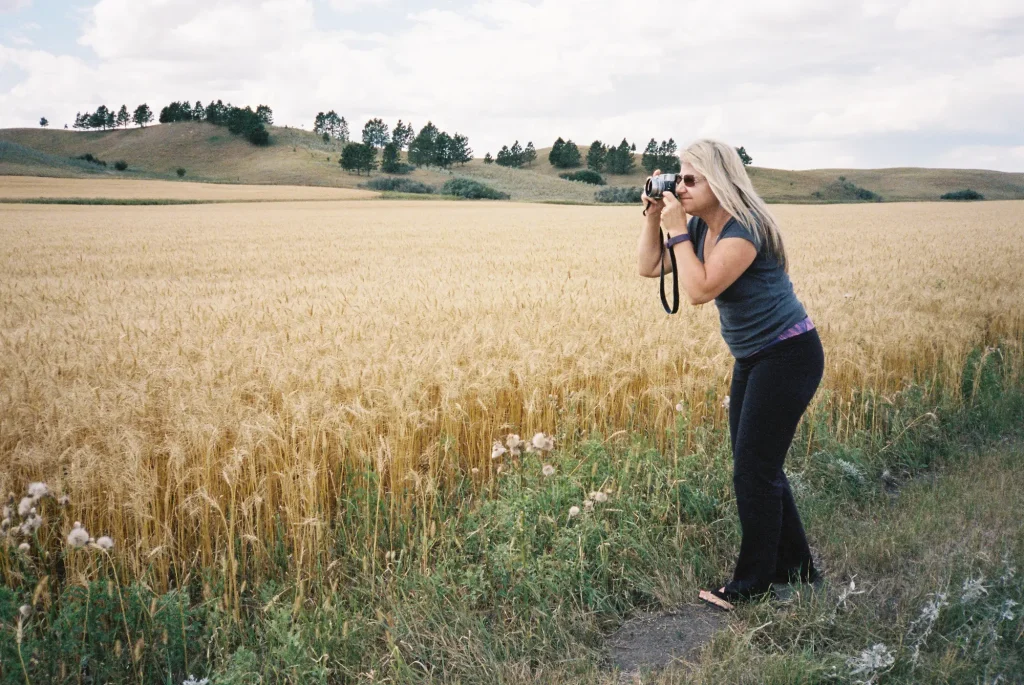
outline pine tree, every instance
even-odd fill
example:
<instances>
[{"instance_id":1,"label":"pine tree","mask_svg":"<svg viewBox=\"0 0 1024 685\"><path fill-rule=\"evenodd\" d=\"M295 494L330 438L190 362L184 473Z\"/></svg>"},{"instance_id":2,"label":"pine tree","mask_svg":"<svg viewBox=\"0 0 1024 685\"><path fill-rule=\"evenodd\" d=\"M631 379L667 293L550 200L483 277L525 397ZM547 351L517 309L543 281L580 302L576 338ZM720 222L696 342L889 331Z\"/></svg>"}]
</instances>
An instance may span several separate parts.
<instances>
[{"instance_id":1,"label":"pine tree","mask_svg":"<svg viewBox=\"0 0 1024 685\"><path fill-rule=\"evenodd\" d=\"M678 148L674 140L671 138L667 141L663 141L659 147L658 152L659 161L658 166L662 173L679 173L681 165L680 160L677 154Z\"/></svg>"},{"instance_id":2,"label":"pine tree","mask_svg":"<svg viewBox=\"0 0 1024 685\"><path fill-rule=\"evenodd\" d=\"M509 156L510 166L517 168L521 167L523 164L523 159L524 151L517 139L509 151L510 152Z\"/></svg>"},{"instance_id":3,"label":"pine tree","mask_svg":"<svg viewBox=\"0 0 1024 685\"><path fill-rule=\"evenodd\" d=\"M400 171L401 167L399 151L400 149L398 145L394 140L385 145L382 152L381 167L382 171L389 173L396 173Z\"/></svg>"},{"instance_id":4,"label":"pine tree","mask_svg":"<svg viewBox=\"0 0 1024 685\"><path fill-rule=\"evenodd\" d=\"M366 122L362 131L362 137L363 143L377 147L382 147L390 141L389 128L380 118L374 118Z\"/></svg>"},{"instance_id":5,"label":"pine tree","mask_svg":"<svg viewBox=\"0 0 1024 685\"><path fill-rule=\"evenodd\" d=\"M469 146L468 141L468 137L457 132L453 137L453 162L462 165L472 160L472 150Z\"/></svg>"},{"instance_id":6,"label":"pine tree","mask_svg":"<svg viewBox=\"0 0 1024 685\"><path fill-rule=\"evenodd\" d=\"M322 111L317 113L314 120L313 129L313 133L319 135L327 135L325 124L325 115Z\"/></svg>"},{"instance_id":7,"label":"pine tree","mask_svg":"<svg viewBox=\"0 0 1024 685\"><path fill-rule=\"evenodd\" d=\"M197 100L194 105L192 111L193 120L198 121L203 121L206 115L205 113L205 109L202 104L201 101Z\"/></svg>"},{"instance_id":8,"label":"pine tree","mask_svg":"<svg viewBox=\"0 0 1024 685\"><path fill-rule=\"evenodd\" d=\"M273 118L272 109L268 106L260 104L256 109L256 115L265 126L273 125Z\"/></svg>"},{"instance_id":9,"label":"pine tree","mask_svg":"<svg viewBox=\"0 0 1024 685\"><path fill-rule=\"evenodd\" d=\"M652 138L647 145L643 153L642 158L641 165L649 175L659 166L659 148L656 140Z\"/></svg>"},{"instance_id":10,"label":"pine tree","mask_svg":"<svg viewBox=\"0 0 1024 685\"><path fill-rule=\"evenodd\" d=\"M523 153L523 165L527 166L531 166L537 157L537 152L532 141L529 141Z\"/></svg>"},{"instance_id":11,"label":"pine tree","mask_svg":"<svg viewBox=\"0 0 1024 685\"><path fill-rule=\"evenodd\" d=\"M391 137L393 142L397 145L399 150L403 149L409 145L414 136L414 132L411 124L403 124L402 120L398 120L392 131Z\"/></svg>"},{"instance_id":12,"label":"pine tree","mask_svg":"<svg viewBox=\"0 0 1024 685\"><path fill-rule=\"evenodd\" d=\"M562 152L565 146L565 141L559 136L549 152L548 160L551 165L557 167L561 167Z\"/></svg>"},{"instance_id":13,"label":"pine tree","mask_svg":"<svg viewBox=\"0 0 1024 685\"><path fill-rule=\"evenodd\" d=\"M435 141L439 133L438 128L429 121L409 144L408 155L409 162L416 165L431 165L434 161L434 147Z\"/></svg>"},{"instance_id":14,"label":"pine tree","mask_svg":"<svg viewBox=\"0 0 1024 685\"><path fill-rule=\"evenodd\" d=\"M581 166L581 156L578 147L571 139L566 142L561 154L561 168L575 168Z\"/></svg>"},{"instance_id":15,"label":"pine tree","mask_svg":"<svg viewBox=\"0 0 1024 685\"><path fill-rule=\"evenodd\" d=\"M483 160L485 164L490 164L494 163L494 159L493 158L489 152L487 152L484 157Z\"/></svg>"},{"instance_id":16,"label":"pine tree","mask_svg":"<svg viewBox=\"0 0 1024 685\"><path fill-rule=\"evenodd\" d=\"M511 153L507 145L503 145L497 154L496 161L498 165L506 167L513 166L511 159Z\"/></svg>"},{"instance_id":17,"label":"pine tree","mask_svg":"<svg viewBox=\"0 0 1024 685\"><path fill-rule=\"evenodd\" d=\"M39 121L39 125L44 128L48 127L49 123L48 121L45 117L41 117Z\"/></svg>"},{"instance_id":18,"label":"pine tree","mask_svg":"<svg viewBox=\"0 0 1024 685\"><path fill-rule=\"evenodd\" d=\"M128 112L126 105L123 104L119 110L116 116L116 125L123 128L127 126L130 122L131 118Z\"/></svg>"},{"instance_id":19,"label":"pine tree","mask_svg":"<svg viewBox=\"0 0 1024 685\"><path fill-rule=\"evenodd\" d=\"M751 164L753 160L746 151L744 146L743 148L742 146L736 149L745 167Z\"/></svg>"},{"instance_id":20,"label":"pine tree","mask_svg":"<svg viewBox=\"0 0 1024 685\"><path fill-rule=\"evenodd\" d=\"M437 136L434 142L433 164L443 169L449 168L455 160L455 148L454 139L448 134L442 131Z\"/></svg>"},{"instance_id":21,"label":"pine tree","mask_svg":"<svg viewBox=\"0 0 1024 685\"><path fill-rule=\"evenodd\" d=\"M591 145L588 151L587 158L587 168L599 172L604 169L607 150L600 140L595 140Z\"/></svg>"},{"instance_id":22,"label":"pine tree","mask_svg":"<svg viewBox=\"0 0 1024 685\"><path fill-rule=\"evenodd\" d=\"M349 171L356 171L358 176L364 169L368 173L377 167L376 156L376 150L374 146L368 144L354 143L349 143L343 150L339 162L342 167Z\"/></svg>"}]
</instances>

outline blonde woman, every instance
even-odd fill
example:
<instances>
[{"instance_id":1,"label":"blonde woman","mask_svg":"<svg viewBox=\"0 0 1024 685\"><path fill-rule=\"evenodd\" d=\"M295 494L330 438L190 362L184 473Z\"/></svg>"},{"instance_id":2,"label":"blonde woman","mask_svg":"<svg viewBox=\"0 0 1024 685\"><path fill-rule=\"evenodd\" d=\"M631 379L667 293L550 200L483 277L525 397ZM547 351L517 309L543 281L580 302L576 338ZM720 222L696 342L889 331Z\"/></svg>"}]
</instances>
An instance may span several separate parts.
<instances>
[{"instance_id":1,"label":"blonde woman","mask_svg":"<svg viewBox=\"0 0 1024 685\"><path fill-rule=\"evenodd\" d=\"M719 312L721 333L735 359L730 388L729 423L734 465L733 483L743 538L732 578L718 589L700 591L700 599L731 611L735 603L772 593L771 583L815 582L818 578L800 518L782 465L798 424L818 387L824 370L824 354L817 331L794 292L788 276L788 261L779 227L751 183L736 149L714 140L698 140L683 151L675 195L666 192L657 200L643 196L644 203L650 203L638 245L638 265L641 276L656 278L673 268L667 250L675 252L680 287L691 304L698 305L714 300ZM665 232L665 247L661 240L661 226Z\"/></svg>"}]
</instances>

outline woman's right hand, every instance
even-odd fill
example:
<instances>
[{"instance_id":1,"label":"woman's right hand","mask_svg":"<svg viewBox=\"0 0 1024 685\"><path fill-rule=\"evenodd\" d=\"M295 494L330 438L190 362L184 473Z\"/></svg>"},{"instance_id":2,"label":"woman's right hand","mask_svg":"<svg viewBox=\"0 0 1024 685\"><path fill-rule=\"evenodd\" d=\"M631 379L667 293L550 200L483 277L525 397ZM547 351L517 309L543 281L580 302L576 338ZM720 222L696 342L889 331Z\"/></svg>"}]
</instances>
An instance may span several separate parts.
<instances>
[{"instance_id":1,"label":"woman's right hand","mask_svg":"<svg viewBox=\"0 0 1024 685\"><path fill-rule=\"evenodd\" d=\"M656 217L660 216L661 213L665 206L663 199L659 198L658 199L650 198L647 196L645 191L642 190L641 199L645 207L647 207L647 215L649 218L652 214ZM651 177L660 175L660 169L655 169ZM648 206L648 202L651 204Z\"/></svg>"}]
</instances>

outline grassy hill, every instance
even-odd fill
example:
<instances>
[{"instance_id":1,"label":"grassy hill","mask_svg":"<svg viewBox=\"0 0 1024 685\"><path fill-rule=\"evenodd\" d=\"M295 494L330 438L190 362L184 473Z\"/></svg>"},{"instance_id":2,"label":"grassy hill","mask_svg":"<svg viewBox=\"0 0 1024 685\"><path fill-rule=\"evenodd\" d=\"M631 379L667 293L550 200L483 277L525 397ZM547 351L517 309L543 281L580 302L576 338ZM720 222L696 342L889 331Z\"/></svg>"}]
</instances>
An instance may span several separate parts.
<instances>
[{"instance_id":1,"label":"grassy hill","mask_svg":"<svg viewBox=\"0 0 1024 685\"><path fill-rule=\"evenodd\" d=\"M302 130L271 126L271 145L256 148L217 125L187 122L136 129L85 132L37 129L0 129L0 175L76 176L175 179L175 168L186 168L186 180L225 183L305 185L353 188L366 181L366 177L343 171L338 164L342 146ZM770 202L787 203L854 202L851 185L874 192L886 201L937 200L944 193L969 187L990 199L1024 199L1024 174L977 170L903 168L881 169L828 169L797 171L752 167L748 171L759 192ZM549 148L540 148L537 161L530 167L516 170L483 163L479 158L449 172L433 169L416 169L408 178L438 187L453 175L472 177L511 195L514 200L535 201L593 202L595 187L558 178L562 171L547 163ZM642 170L628 176L606 176L609 186L639 186L647 175ZM109 163L107 168L73 158L88 153ZM112 170L114 160L125 160L129 167L125 173Z\"/></svg>"}]
</instances>

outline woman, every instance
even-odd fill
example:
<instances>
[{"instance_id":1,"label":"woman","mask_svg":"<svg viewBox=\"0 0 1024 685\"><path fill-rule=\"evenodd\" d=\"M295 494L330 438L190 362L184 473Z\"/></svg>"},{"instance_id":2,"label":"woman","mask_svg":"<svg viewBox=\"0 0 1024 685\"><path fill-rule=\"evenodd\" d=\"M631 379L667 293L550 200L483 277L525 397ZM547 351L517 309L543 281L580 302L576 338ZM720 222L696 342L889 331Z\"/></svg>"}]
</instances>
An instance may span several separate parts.
<instances>
[{"instance_id":1,"label":"woman","mask_svg":"<svg viewBox=\"0 0 1024 685\"><path fill-rule=\"evenodd\" d=\"M754 189L736 149L719 141L699 140L682 152L676 194L666 193L658 201L643 195L644 203L650 203L638 246L638 265L641 276L659 278L662 261L666 272L672 271L668 249L673 250L678 266L678 279L690 303L696 306L715 299L719 312L722 335L735 359L730 391L729 422L734 464L733 481L743 538L732 579L718 589L700 591L699 598L729 611L736 603L771 592L771 583L814 582L819 578L782 464L800 419L814 395L824 372L824 356L821 342L788 277L788 262L778 225ZM667 250L662 244L660 226L665 228Z\"/></svg>"}]
</instances>

